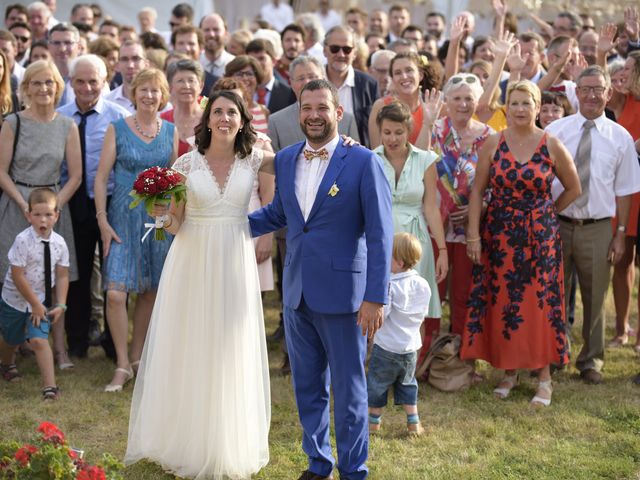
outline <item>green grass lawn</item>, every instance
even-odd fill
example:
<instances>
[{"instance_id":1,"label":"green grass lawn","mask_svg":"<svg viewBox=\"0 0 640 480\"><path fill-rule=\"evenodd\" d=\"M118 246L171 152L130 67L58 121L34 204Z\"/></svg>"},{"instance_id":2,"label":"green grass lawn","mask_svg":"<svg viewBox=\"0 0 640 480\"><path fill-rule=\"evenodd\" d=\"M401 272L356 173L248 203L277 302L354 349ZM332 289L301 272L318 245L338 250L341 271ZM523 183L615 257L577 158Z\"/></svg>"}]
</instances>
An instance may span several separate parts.
<instances>
[{"instance_id":1,"label":"green grass lawn","mask_svg":"<svg viewBox=\"0 0 640 480\"><path fill-rule=\"evenodd\" d=\"M640 479L640 388L632 385L629 379L640 370L640 362L630 347L607 350L604 384L589 387L580 381L574 368L555 375L553 402L550 408L533 410L527 405L535 390L535 382L526 377L506 401L495 400L491 390L501 374L484 364L480 368L489 380L463 393L445 394L421 383L419 407L426 434L418 439L404 436L405 418L401 409L388 408L385 412L382 432L371 438L369 464L372 479L613 479ZM57 372L62 398L56 402L42 403L39 392L40 381L34 359L19 358L18 365L25 378L18 384L0 383L0 440L27 440L42 419L52 421L62 428L72 446L85 449L88 461L97 461L105 450L121 458L125 453L129 408L132 391L130 384L122 394L105 394L101 389L111 378L114 365L104 357L101 349L90 349L90 359L77 362L74 371ZM300 447L301 434L289 378L278 375L281 358L278 346L270 345L272 416L270 439L271 462L254 479L296 479L306 467L306 459ZM140 463L125 469L126 479L172 479L154 464ZM267 329L270 333L275 327L277 316L275 297L270 294L265 301ZM580 327L574 327L575 351L580 345ZM608 303L609 323L613 322L612 307ZM632 325L636 325L637 317L634 312ZM610 327L608 338L614 333Z\"/></svg>"}]
</instances>

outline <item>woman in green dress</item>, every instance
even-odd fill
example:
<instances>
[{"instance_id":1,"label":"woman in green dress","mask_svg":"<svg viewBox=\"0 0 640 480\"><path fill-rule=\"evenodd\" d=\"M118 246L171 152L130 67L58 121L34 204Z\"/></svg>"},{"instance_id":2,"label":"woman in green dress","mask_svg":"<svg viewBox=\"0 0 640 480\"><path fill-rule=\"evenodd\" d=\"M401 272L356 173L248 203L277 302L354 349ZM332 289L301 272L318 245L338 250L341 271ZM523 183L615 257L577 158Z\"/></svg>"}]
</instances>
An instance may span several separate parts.
<instances>
[{"instance_id":1,"label":"woman in green dress","mask_svg":"<svg viewBox=\"0 0 640 480\"><path fill-rule=\"evenodd\" d=\"M443 225L437 202L437 177L435 163L437 156L434 152L420 149L409 143L408 139L412 124L412 115L407 106L396 100L380 109L376 118L382 144L374 150L383 160L383 167L392 192L394 233L407 232L417 236L422 246L422 258L415 268L428 282L431 288L431 297L428 314L428 318L441 318L441 309L437 284L447 277L448 261ZM430 233L439 251L438 262L434 261L432 242L429 233Z\"/></svg>"}]
</instances>

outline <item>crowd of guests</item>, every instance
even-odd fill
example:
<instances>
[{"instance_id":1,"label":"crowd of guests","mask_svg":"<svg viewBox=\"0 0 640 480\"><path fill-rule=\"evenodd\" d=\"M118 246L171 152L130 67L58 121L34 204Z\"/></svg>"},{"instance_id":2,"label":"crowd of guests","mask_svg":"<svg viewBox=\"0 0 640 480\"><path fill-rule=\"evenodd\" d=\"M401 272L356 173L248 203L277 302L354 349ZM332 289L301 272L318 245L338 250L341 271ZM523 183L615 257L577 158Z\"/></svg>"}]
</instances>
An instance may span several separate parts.
<instances>
[{"instance_id":1,"label":"crowd of guests","mask_svg":"<svg viewBox=\"0 0 640 480\"><path fill-rule=\"evenodd\" d=\"M0 370L5 381L20 378L15 359L17 348L34 351L43 375L43 397L57 397L53 363L66 370L99 344L117 365L106 391L120 391L136 374L170 237L163 241L139 241L149 217L142 206L130 210L128 193L138 173L149 166L168 166L193 148L207 97L217 90L231 90L243 98L262 149L275 152L305 139L298 120L301 89L312 80L325 79L335 86L344 113L338 131L379 154L392 193L394 230L403 244L394 250L392 289L396 297L387 310L390 326L375 342L373 368L393 359L379 351L402 355L430 347L416 340L416 318L441 319L443 301L449 300L449 331L462 336L461 359L485 360L506 373L494 393L504 399L518 383L518 370L533 370L539 379L533 405L550 405L552 392L551 371L568 364L576 285L580 287L584 313L582 332L584 344L575 361L582 380L593 385L601 382L606 342L603 303L612 277L617 333L608 346L625 346L635 334L629 323L640 210L640 123L640 28L637 9L628 7L620 24L605 23L597 28L590 16L563 10L549 24L532 14L535 30L523 31L504 1L495 0L492 35L474 37L475 17L465 10L449 20L436 11L416 20L404 5L370 11L355 7L339 13L324 0L317 11L296 14L280 0L267 1L249 28L232 31L217 12L196 20L189 4L177 4L171 11L170 32L156 31L156 11L148 6L137 12L138 27L119 24L94 5L75 4L69 22L55 20L55 1L8 5L0 35L0 189L0 277L4 281L0 314ZM397 403L405 404L411 432L421 431L415 406L415 357L401 381L381 377L369 386L372 430L378 430L388 387L395 383ZM254 240L262 291L272 290L281 276L287 248L282 231ZM58 244L54 264L44 263L55 276L41 274L42 253L28 259L23 255L25 241ZM274 177L261 173L253 186L251 210L270 203L274 195ZM128 307L135 292L133 336L129 345ZM54 351L41 345L50 330L39 328L50 320ZM270 338L279 341L285 333L281 324ZM50 212L49 223L41 228L38 219ZM640 333L634 347L640 354Z\"/></svg>"}]
</instances>

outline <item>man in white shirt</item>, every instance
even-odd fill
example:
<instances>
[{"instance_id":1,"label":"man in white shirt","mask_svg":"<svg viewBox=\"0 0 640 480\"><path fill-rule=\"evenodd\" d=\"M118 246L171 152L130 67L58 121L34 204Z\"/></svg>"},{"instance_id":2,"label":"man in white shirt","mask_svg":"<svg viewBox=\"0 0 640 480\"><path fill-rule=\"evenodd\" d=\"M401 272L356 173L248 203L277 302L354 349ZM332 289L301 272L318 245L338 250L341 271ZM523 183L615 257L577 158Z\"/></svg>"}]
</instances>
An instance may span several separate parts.
<instances>
[{"instance_id":1,"label":"man in white shirt","mask_svg":"<svg viewBox=\"0 0 640 480\"><path fill-rule=\"evenodd\" d=\"M272 27L280 33L286 25L294 22L294 13L292 8L289 4L281 2L281 0L271 0L270 2L264 5L260 10L260 14L261 18L269 23Z\"/></svg>"},{"instance_id":2,"label":"man in white shirt","mask_svg":"<svg viewBox=\"0 0 640 480\"><path fill-rule=\"evenodd\" d=\"M331 8L331 0L320 0L318 6L318 10L315 12L321 23L325 31L330 29L335 26L342 24L342 18L340 14L335 10Z\"/></svg>"},{"instance_id":3,"label":"man in white shirt","mask_svg":"<svg viewBox=\"0 0 640 480\"><path fill-rule=\"evenodd\" d=\"M141 44L135 41L127 41L121 45L119 53L119 60L116 69L122 76L124 82L105 97L106 99L116 103L128 110L131 114L135 113L135 108L131 99L131 85L136 75L142 70L148 66L145 52Z\"/></svg>"},{"instance_id":4,"label":"man in white shirt","mask_svg":"<svg viewBox=\"0 0 640 480\"><path fill-rule=\"evenodd\" d=\"M625 235L629 212L631 194L640 190L640 169L632 137L625 129L605 117L604 108L611 94L610 76L599 66L590 66L578 75L576 89L579 105L579 112L554 122L547 127L547 131L558 137L574 157L582 185L582 195L571 205L558 215L563 248L564 274L567 286L571 283L575 266L582 296L584 315L582 332L584 344L576 362L581 377L587 384L601 384L605 342L605 321L603 307L604 299L609 285L610 267L621 259L625 248ZM612 237L611 219L617 215L618 229ZM553 186L554 198L561 192L562 188L556 179ZM570 292L567 288L564 293L567 306Z\"/></svg>"},{"instance_id":5,"label":"man in white shirt","mask_svg":"<svg viewBox=\"0 0 640 480\"><path fill-rule=\"evenodd\" d=\"M200 27L204 36L204 49L200 57L200 61L205 71L217 77L224 76L225 66L236 57L225 50L228 37L228 32L225 20L219 15L214 13L203 17L200 23Z\"/></svg>"},{"instance_id":6,"label":"man in white shirt","mask_svg":"<svg viewBox=\"0 0 640 480\"><path fill-rule=\"evenodd\" d=\"M78 56L78 46L80 37L78 29L74 26L68 23L59 23L49 31L48 47L49 51L56 66L65 83L65 89L58 105L62 106L76 99L74 93L69 83L69 62Z\"/></svg>"},{"instance_id":7,"label":"man in white shirt","mask_svg":"<svg viewBox=\"0 0 640 480\"><path fill-rule=\"evenodd\" d=\"M402 38L402 32L411 22L411 18L410 13L406 7L401 5L393 5L389 11L389 33L387 39L387 43L390 43L399 39Z\"/></svg>"},{"instance_id":8,"label":"man in white shirt","mask_svg":"<svg viewBox=\"0 0 640 480\"><path fill-rule=\"evenodd\" d=\"M17 41L14 35L10 32L6 30L0 30L0 50L5 54L11 75L15 76L18 85L21 84L25 69L15 61L17 53Z\"/></svg>"}]
</instances>

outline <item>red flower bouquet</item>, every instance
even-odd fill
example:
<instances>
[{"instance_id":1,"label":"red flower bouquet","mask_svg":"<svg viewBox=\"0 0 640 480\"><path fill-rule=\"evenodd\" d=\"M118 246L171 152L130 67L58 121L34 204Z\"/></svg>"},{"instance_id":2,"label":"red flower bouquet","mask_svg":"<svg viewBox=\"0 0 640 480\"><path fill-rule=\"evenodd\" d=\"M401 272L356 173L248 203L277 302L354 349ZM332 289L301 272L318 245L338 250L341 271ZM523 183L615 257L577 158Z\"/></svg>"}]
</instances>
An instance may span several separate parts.
<instances>
[{"instance_id":1,"label":"red flower bouquet","mask_svg":"<svg viewBox=\"0 0 640 480\"><path fill-rule=\"evenodd\" d=\"M129 208L133 209L143 202L146 210L151 216L154 204L158 204L169 205L173 196L177 204L184 200L186 188L181 182L181 177L179 173L169 168L157 167L151 167L141 172L134 183L133 189L130 193L134 200L130 203ZM164 240L166 237L163 227L163 219L160 217L156 217L155 224L144 224L151 229L142 237L143 242L150 230L155 228L155 240Z\"/></svg>"},{"instance_id":2,"label":"red flower bouquet","mask_svg":"<svg viewBox=\"0 0 640 480\"><path fill-rule=\"evenodd\" d=\"M71 448L66 442L64 434L57 426L49 422L44 422L36 429L39 434L31 443L6 442L0 443L0 479L44 479L67 480L123 480L122 473L123 465L109 454L104 454L101 462L97 465L91 465L82 459L82 451Z\"/></svg>"}]
</instances>

